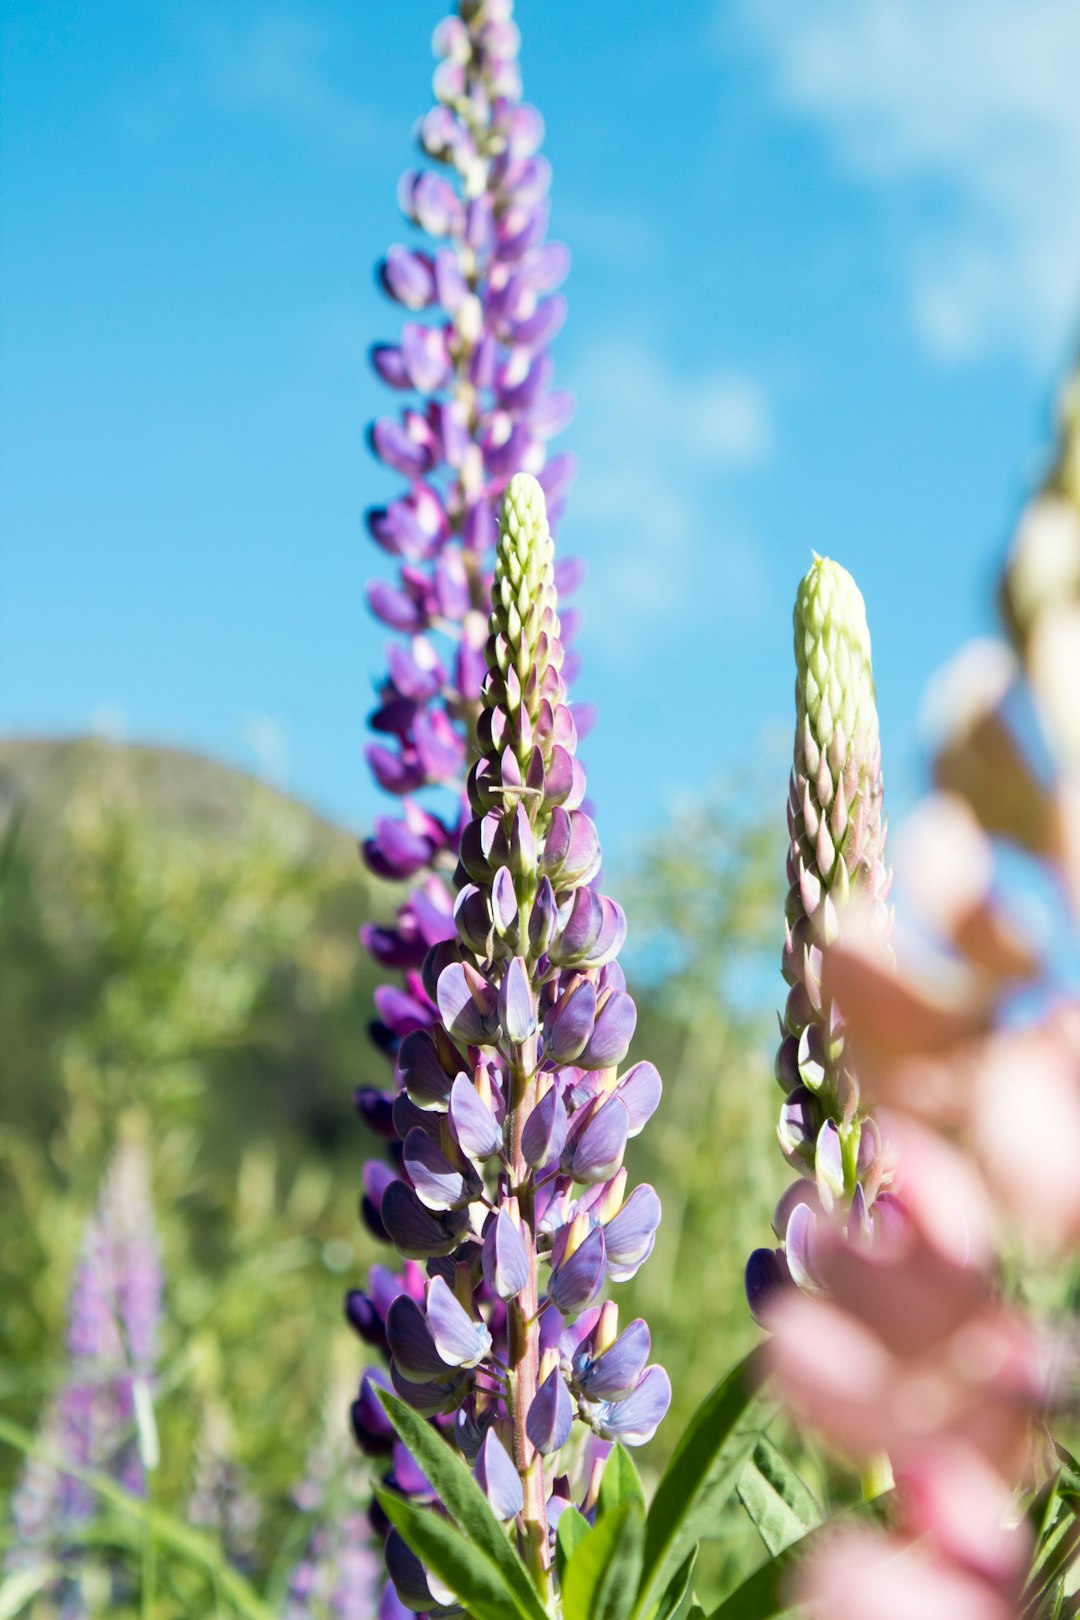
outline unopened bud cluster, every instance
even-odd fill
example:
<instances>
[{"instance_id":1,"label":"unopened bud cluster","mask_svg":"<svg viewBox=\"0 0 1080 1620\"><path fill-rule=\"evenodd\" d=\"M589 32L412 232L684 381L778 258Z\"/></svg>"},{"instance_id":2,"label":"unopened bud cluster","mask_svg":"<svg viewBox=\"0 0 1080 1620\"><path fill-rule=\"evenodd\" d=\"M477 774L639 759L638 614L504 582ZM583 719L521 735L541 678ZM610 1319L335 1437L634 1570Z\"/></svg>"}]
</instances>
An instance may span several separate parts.
<instances>
[{"instance_id":1,"label":"unopened bud cluster","mask_svg":"<svg viewBox=\"0 0 1080 1620\"><path fill-rule=\"evenodd\" d=\"M846 1054L839 1010L822 992L822 949L836 938L843 910L858 901L868 928L886 942L892 926L887 900L892 876L884 860L886 830L879 733L866 614L862 596L850 574L834 562L816 556L798 591L794 615L796 675L796 730L788 809L788 883L782 968L788 988L775 1074L785 1096L777 1129L782 1150L801 1178L781 1198L773 1221L780 1249L754 1251L747 1268L747 1293L756 1314L777 1286L789 1281L816 1287L813 1252L817 1216L839 1209L865 1235L893 1209L886 1155L876 1122L861 1111L858 1082Z\"/></svg>"}]
</instances>

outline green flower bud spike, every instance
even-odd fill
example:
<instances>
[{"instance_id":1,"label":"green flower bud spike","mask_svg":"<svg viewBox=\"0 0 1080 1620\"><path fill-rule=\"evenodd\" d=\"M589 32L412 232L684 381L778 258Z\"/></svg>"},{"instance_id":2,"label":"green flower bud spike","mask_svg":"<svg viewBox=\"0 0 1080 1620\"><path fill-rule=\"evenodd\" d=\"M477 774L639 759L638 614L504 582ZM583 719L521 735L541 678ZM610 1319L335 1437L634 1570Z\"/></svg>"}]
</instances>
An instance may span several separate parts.
<instances>
[{"instance_id":1,"label":"green flower bud spike","mask_svg":"<svg viewBox=\"0 0 1080 1620\"><path fill-rule=\"evenodd\" d=\"M887 899L892 877L884 860L886 832L879 732L865 604L852 576L838 564L816 555L799 588L794 613L796 729L788 808L789 846L783 973L789 987L775 1072L785 1094L778 1131L783 1152L803 1179L783 1195L773 1224L782 1249L754 1251L747 1268L747 1293L753 1312L762 1317L774 1288L788 1278L813 1287L813 1235L817 1209L844 1211L849 1223L871 1232L874 1202L889 1180L879 1132L872 1119L861 1113L858 1083L846 1056L839 1014L821 991L822 948L836 938L843 909L857 901L868 910L871 928L887 943L893 922Z\"/></svg>"}]
</instances>

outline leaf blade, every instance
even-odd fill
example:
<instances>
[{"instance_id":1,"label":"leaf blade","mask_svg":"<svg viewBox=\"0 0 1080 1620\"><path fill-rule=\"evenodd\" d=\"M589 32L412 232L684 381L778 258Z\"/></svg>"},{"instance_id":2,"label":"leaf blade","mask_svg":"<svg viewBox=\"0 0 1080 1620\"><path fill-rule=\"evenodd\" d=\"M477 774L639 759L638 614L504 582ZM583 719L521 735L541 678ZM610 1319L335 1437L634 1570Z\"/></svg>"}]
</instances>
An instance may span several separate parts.
<instances>
[{"instance_id":1,"label":"leaf blade","mask_svg":"<svg viewBox=\"0 0 1080 1620\"><path fill-rule=\"evenodd\" d=\"M698 1536L698 1525L729 1497L761 1431L761 1421L746 1421L747 1410L755 1400L762 1378L759 1357L753 1351L721 1380L698 1409L676 1447L660 1481L647 1518L642 1580L633 1614L639 1620L649 1613Z\"/></svg>"},{"instance_id":2,"label":"leaf blade","mask_svg":"<svg viewBox=\"0 0 1080 1620\"><path fill-rule=\"evenodd\" d=\"M524 1620L547 1620L546 1613L524 1567L511 1546L484 1493L461 1458L402 1400L386 1391L378 1391L379 1399L396 1431L436 1491L452 1520L501 1574Z\"/></svg>"},{"instance_id":3,"label":"leaf blade","mask_svg":"<svg viewBox=\"0 0 1080 1620\"><path fill-rule=\"evenodd\" d=\"M564 1620L628 1620L634 1604L642 1562L645 1528L644 1517L636 1502L630 1501L613 1509L581 1541L568 1564L562 1594Z\"/></svg>"},{"instance_id":4,"label":"leaf blade","mask_svg":"<svg viewBox=\"0 0 1080 1620\"><path fill-rule=\"evenodd\" d=\"M433 1509L420 1507L390 1491L376 1487L375 1496L389 1520L421 1562L450 1589L475 1620L507 1620L508 1612L520 1612L510 1589L498 1568L460 1529Z\"/></svg>"}]
</instances>

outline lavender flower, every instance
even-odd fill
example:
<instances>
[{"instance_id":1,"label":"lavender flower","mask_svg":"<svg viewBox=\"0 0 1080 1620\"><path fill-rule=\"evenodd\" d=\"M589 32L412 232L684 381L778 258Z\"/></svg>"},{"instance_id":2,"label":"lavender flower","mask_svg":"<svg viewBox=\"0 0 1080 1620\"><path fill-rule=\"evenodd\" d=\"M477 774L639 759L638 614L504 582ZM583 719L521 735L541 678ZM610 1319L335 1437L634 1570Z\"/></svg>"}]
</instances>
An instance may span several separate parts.
<instances>
[{"instance_id":1,"label":"lavender flower","mask_svg":"<svg viewBox=\"0 0 1080 1620\"><path fill-rule=\"evenodd\" d=\"M795 606L796 731L788 810L790 840L783 972L789 988L775 1075L785 1093L778 1129L781 1148L802 1179L784 1192L773 1223L782 1248L755 1250L747 1265L746 1288L751 1309L758 1317L777 1288L792 1281L809 1288L817 1286L813 1255L817 1215L840 1208L859 1230L869 1232L893 1205L882 1138L873 1118L860 1111L859 1085L847 1055L837 1008L821 991L822 946L836 938L841 911L856 900L866 909L871 929L885 942L892 928L887 899L892 877L883 860L886 833L879 733L864 602L854 580L842 567L818 556L800 585Z\"/></svg>"},{"instance_id":2,"label":"lavender flower","mask_svg":"<svg viewBox=\"0 0 1080 1620\"><path fill-rule=\"evenodd\" d=\"M469 775L470 820L462 837L454 913L458 938L435 946L424 965L424 983L439 1011L432 1029L410 1033L400 1049L394 1118L402 1138L402 1173L383 1190L378 1216L401 1254L428 1265L389 1306L385 1319L393 1387L427 1416L455 1414L455 1433L498 1511L516 1518L521 1552L541 1582L548 1577L550 1460L578 1421L602 1439L638 1444L651 1437L671 1401L667 1374L647 1363L650 1335L640 1320L619 1333L616 1305L599 1303L606 1281L631 1278L651 1251L660 1217L659 1199L647 1185L627 1197L623 1151L657 1106L662 1084L653 1066L639 1062L620 1074L637 1016L615 959L626 935L622 909L592 887L600 868L599 835L581 807L586 787L566 691L550 532L539 482L524 473L512 478L504 497L478 731L480 754ZM391 1443L365 1411L353 1415L371 1449ZM401 1583L411 1581L394 1542L390 1562Z\"/></svg>"},{"instance_id":3,"label":"lavender flower","mask_svg":"<svg viewBox=\"0 0 1080 1620\"><path fill-rule=\"evenodd\" d=\"M151 1396L161 1316L162 1275L154 1227L147 1158L141 1143L129 1138L117 1150L104 1183L96 1212L88 1220L73 1288L67 1334L69 1363L66 1383L47 1410L41 1432L46 1447L74 1465L108 1471L135 1494L144 1492L146 1471L157 1465L157 1443ZM95 1498L85 1485L38 1459L29 1457L13 1497L13 1540L7 1556L8 1570L28 1568L54 1556L70 1566L72 1546L95 1511ZM68 1601L64 1612L77 1612Z\"/></svg>"}]
</instances>

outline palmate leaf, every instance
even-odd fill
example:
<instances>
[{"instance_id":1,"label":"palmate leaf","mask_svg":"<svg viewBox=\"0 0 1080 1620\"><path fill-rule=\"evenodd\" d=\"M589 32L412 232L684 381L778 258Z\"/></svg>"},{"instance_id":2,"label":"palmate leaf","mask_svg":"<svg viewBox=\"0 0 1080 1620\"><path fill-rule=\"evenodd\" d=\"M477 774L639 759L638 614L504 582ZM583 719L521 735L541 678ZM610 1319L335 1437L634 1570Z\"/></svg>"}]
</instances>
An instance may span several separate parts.
<instances>
[{"instance_id":1,"label":"palmate leaf","mask_svg":"<svg viewBox=\"0 0 1080 1620\"><path fill-rule=\"evenodd\" d=\"M762 1434L738 1479L737 1495L770 1554L777 1554L822 1522L822 1511L812 1493L788 1461L768 1437Z\"/></svg>"},{"instance_id":2,"label":"palmate leaf","mask_svg":"<svg viewBox=\"0 0 1080 1620\"><path fill-rule=\"evenodd\" d=\"M831 1538L840 1526L853 1520L866 1519L879 1522L888 1511L892 1493L887 1493L869 1502L860 1502L827 1520L781 1550L756 1570L708 1616L708 1620L773 1620L792 1611L788 1596L791 1571L803 1560Z\"/></svg>"},{"instance_id":3,"label":"palmate leaf","mask_svg":"<svg viewBox=\"0 0 1080 1620\"><path fill-rule=\"evenodd\" d=\"M633 1612L634 1620L649 1620L669 1581L732 1493L761 1431L764 1416L755 1402L761 1379L759 1358L753 1353L741 1362L714 1388L691 1419L664 1472L648 1514L641 1584Z\"/></svg>"},{"instance_id":4,"label":"palmate leaf","mask_svg":"<svg viewBox=\"0 0 1080 1620\"><path fill-rule=\"evenodd\" d=\"M638 1503L632 1500L609 1509L604 1518L580 1541L568 1563L562 1587L563 1620L629 1620L634 1604L642 1562L645 1527L644 1515Z\"/></svg>"},{"instance_id":5,"label":"palmate leaf","mask_svg":"<svg viewBox=\"0 0 1080 1620\"><path fill-rule=\"evenodd\" d=\"M452 1522L500 1576L507 1596L499 1620L507 1620L506 1600L512 1601L513 1611L525 1620L547 1620L546 1611L509 1539L463 1459L408 1405L387 1391L379 1391L379 1398L393 1426L438 1495ZM399 1531L422 1562L429 1563L427 1555L410 1540L410 1531L398 1524ZM430 1567L452 1587L450 1577L431 1562Z\"/></svg>"}]
</instances>

